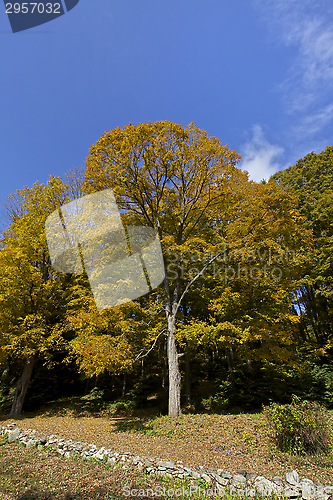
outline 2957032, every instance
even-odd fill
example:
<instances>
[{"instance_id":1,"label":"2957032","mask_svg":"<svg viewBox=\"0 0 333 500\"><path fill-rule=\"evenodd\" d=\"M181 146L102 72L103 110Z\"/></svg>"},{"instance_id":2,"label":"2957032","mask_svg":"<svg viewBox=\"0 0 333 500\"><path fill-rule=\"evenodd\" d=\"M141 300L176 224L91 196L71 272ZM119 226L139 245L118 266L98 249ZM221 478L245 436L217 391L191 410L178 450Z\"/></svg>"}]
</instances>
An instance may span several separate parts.
<instances>
[{"instance_id":1,"label":"2957032","mask_svg":"<svg viewBox=\"0 0 333 500\"><path fill-rule=\"evenodd\" d=\"M30 3L6 3L5 5L7 14L20 13L37 13L44 14L42 13L55 14L61 14L60 7L61 7L60 3Z\"/></svg>"}]
</instances>

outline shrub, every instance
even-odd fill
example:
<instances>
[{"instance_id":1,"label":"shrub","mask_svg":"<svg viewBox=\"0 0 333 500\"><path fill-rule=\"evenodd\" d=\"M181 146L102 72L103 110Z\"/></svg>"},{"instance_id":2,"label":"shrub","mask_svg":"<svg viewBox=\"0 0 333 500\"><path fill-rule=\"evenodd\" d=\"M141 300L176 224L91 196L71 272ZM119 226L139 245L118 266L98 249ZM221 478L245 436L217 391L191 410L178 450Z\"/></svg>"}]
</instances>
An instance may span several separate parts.
<instances>
[{"instance_id":1,"label":"shrub","mask_svg":"<svg viewBox=\"0 0 333 500\"><path fill-rule=\"evenodd\" d=\"M97 411L102 409L105 405L105 403L103 399L104 394L104 390L97 387L94 387L87 395L83 396L80 398L83 403L82 408L83 410L92 411Z\"/></svg>"},{"instance_id":2,"label":"shrub","mask_svg":"<svg viewBox=\"0 0 333 500\"><path fill-rule=\"evenodd\" d=\"M320 366L310 361L304 361L302 365L301 369L292 369L291 373L293 376L293 387L292 392L311 401L316 401L328 408L333 408L333 371L329 365L324 365Z\"/></svg>"},{"instance_id":3,"label":"shrub","mask_svg":"<svg viewBox=\"0 0 333 500\"><path fill-rule=\"evenodd\" d=\"M223 395L219 394L215 394L201 400L201 407L207 412L212 412L221 413L227 408L228 404L228 400L223 398Z\"/></svg>"},{"instance_id":4,"label":"shrub","mask_svg":"<svg viewBox=\"0 0 333 500\"><path fill-rule=\"evenodd\" d=\"M328 423L329 419L327 410L315 402L301 401L297 396L293 396L291 404L284 405L280 405L273 403L263 409L270 426L273 430L277 445L280 450L294 455L307 453L310 454L327 453L331 445L331 440L330 429Z\"/></svg>"},{"instance_id":5,"label":"shrub","mask_svg":"<svg viewBox=\"0 0 333 500\"><path fill-rule=\"evenodd\" d=\"M15 392L15 387L7 388L2 388L0 385L0 414L8 414L10 411L12 405Z\"/></svg>"},{"instance_id":6,"label":"shrub","mask_svg":"<svg viewBox=\"0 0 333 500\"><path fill-rule=\"evenodd\" d=\"M125 400L120 399L112 403L109 403L106 408L109 413L115 414L124 412L125 413L131 412L133 410L137 408L137 403L135 399L129 399L125 401Z\"/></svg>"}]
</instances>

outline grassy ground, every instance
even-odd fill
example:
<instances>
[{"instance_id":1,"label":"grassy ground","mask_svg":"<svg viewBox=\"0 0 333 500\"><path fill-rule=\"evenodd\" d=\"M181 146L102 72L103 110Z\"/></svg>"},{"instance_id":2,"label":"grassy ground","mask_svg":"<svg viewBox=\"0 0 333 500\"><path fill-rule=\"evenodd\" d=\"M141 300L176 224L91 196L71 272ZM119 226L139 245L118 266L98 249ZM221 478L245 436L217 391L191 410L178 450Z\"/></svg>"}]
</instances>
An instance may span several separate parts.
<instances>
[{"instance_id":1,"label":"grassy ground","mask_svg":"<svg viewBox=\"0 0 333 500\"><path fill-rule=\"evenodd\" d=\"M191 486L193 493L190 498L205 498L204 494L195 494L195 484L176 479L151 477L128 468L124 469L117 465L113 467L105 463L98 463L93 460L85 460L78 458L65 459L49 449L37 450L36 448L27 450L24 446L16 443L1 445L0 452L1 467L0 478L0 498L22 500L75 500L92 499L109 500L113 499L156 498L160 492L165 493L161 498L170 499L180 496L172 490L178 490L182 492L183 487L189 491ZM210 486L201 480L198 484L206 492Z\"/></svg>"},{"instance_id":2,"label":"grassy ground","mask_svg":"<svg viewBox=\"0 0 333 500\"><path fill-rule=\"evenodd\" d=\"M20 427L34 428L47 435L52 433L78 441L83 441L144 456L157 456L181 461L194 468L200 465L227 470L234 473L238 467L271 478L275 475L283 476L288 470L297 470L301 478L306 477L326 485L333 485L333 454L317 456L306 456L292 457L277 450L271 438L264 416L260 414L218 415L196 414L183 415L177 419L160 415L152 408L143 412L122 406L95 413L75 406L75 402L61 401L32 414L25 414L15 423ZM152 493L157 487L169 489L189 487L188 483L171 479L154 478L135 471L79 459L65 459L51 450L26 449L21 444L5 444L0 447L0 491L7 499L60 499L65 500L97 499L154 498ZM140 495L126 495L125 485L132 489L141 490ZM174 494L161 496L160 498L183 498ZM207 498L194 492L190 498ZM13 421L2 416L0 424ZM333 430L333 415L331 411L329 425ZM209 487L201 482L201 489ZM153 490L146 496L148 487Z\"/></svg>"}]
</instances>

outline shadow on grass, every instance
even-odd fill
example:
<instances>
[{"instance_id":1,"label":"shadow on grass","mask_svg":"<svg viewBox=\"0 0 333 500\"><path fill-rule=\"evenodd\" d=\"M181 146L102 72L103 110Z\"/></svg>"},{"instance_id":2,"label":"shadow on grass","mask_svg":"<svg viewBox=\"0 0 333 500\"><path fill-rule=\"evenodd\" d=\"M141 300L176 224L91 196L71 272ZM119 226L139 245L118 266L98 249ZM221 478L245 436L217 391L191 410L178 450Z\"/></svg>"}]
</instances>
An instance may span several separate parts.
<instances>
[{"instance_id":1,"label":"shadow on grass","mask_svg":"<svg viewBox=\"0 0 333 500\"><path fill-rule=\"evenodd\" d=\"M120 417L113 417L115 428L115 432L129 432L133 431L145 434L149 431L153 431L153 418L148 417L134 416L124 416Z\"/></svg>"},{"instance_id":2,"label":"shadow on grass","mask_svg":"<svg viewBox=\"0 0 333 500\"><path fill-rule=\"evenodd\" d=\"M46 404L32 412L22 412L21 416L14 418L17 422L38 417L46 418L51 417L71 417L76 419L91 418L104 418L110 420L113 425L113 432L138 432L144 434L153 430L153 420L163 415L163 409L159 406L147 405L143 408L127 407L126 402L118 401L114 403L109 403L106 407L95 409L84 407L80 397L72 397L70 398L64 398ZM9 415L0 415L0 421L13 420Z\"/></svg>"}]
</instances>

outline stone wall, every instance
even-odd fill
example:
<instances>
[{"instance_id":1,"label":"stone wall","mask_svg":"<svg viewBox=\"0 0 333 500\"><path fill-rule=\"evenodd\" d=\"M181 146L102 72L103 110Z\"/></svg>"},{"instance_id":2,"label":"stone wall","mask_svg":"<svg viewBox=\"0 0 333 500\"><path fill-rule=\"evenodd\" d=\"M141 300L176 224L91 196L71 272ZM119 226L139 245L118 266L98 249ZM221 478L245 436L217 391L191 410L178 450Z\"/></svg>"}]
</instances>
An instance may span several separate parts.
<instances>
[{"instance_id":1,"label":"stone wall","mask_svg":"<svg viewBox=\"0 0 333 500\"><path fill-rule=\"evenodd\" d=\"M53 435L47 437L32 429L21 429L14 424L9 424L5 426L0 426L0 435L3 436L7 434L9 442L19 441L28 448L35 447L42 450L45 445L51 447L58 453L66 458L72 455L77 455L87 459L94 459L98 461L107 459L107 463L114 465L119 464L125 469L131 467L135 468L139 471L144 471L148 474L152 474L189 480L195 484L200 480L204 480L209 488L216 491L219 496L229 493L233 496L239 495L252 497L256 495L266 496L274 494L290 498L298 498L306 500L329 500L333 495L333 486L325 486L306 478L300 479L296 471L287 472L284 477L275 476L270 480L262 476L242 470L237 470L233 473L220 469L216 470L202 467L196 470L186 467L180 462L175 462L154 457L143 457L104 448L99 448L92 444L76 442Z\"/></svg>"}]
</instances>

